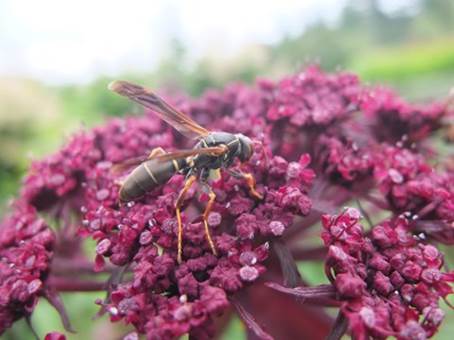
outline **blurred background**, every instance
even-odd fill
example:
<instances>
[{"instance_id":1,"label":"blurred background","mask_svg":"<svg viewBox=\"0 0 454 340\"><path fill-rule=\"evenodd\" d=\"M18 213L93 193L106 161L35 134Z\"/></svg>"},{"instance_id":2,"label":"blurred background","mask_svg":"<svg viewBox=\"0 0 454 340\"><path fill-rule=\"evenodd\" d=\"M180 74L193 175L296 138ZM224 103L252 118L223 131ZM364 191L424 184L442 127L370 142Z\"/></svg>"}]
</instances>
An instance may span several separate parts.
<instances>
[{"instance_id":1,"label":"blurred background","mask_svg":"<svg viewBox=\"0 0 454 340\"><path fill-rule=\"evenodd\" d=\"M396 89L406 98L417 101L445 97L454 83L454 1L444 0L310 0L250 1L168 0L131 0L124 2L80 0L71 2L54 0L0 0L0 216L7 212L7 203L17 191L22 177L31 159L40 157L57 149L72 132L95 125L111 116L118 116L135 110L128 102L106 90L109 81L120 78L138 81L154 88L185 92L197 97L207 88L218 88L231 81L253 82L257 76L274 79L299 70L309 63L318 63L327 71L346 70L358 73L364 82L386 84ZM94 332L87 324L87 319L96 312L92 296L67 297L75 327L82 330L80 339ZM61 328L56 314L44 303L40 304L41 316L34 317L38 332ZM240 323L233 323L230 331L238 338ZM318 270L314 270L313 281L324 281ZM454 326L447 322L441 330L447 334ZM5 335L11 339L19 334L17 330ZM80 314L86 322L77 320ZM305 268L307 274L312 268Z\"/></svg>"}]
</instances>

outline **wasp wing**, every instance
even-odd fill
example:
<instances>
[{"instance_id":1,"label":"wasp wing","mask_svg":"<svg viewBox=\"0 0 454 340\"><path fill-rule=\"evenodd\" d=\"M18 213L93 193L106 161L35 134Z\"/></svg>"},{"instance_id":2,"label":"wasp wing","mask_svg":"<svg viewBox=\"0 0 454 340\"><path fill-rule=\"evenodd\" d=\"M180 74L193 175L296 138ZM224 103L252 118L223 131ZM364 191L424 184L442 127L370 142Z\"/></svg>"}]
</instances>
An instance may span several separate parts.
<instances>
[{"instance_id":1,"label":"wasp wing","mask_svg":"<svg viewBox=\"0 0 454 340\"><path fill-rule=\"evenodd\" d=\"M146 157L134 157L121 162L117 163L112 166L112 171L115 175L123 172L130 168L135 167L148 160L155 160L158 162L162 162L180 159L198 155L204 155L220 156L224 154L229 149L225 146L214 146L216 147L211 147L196 149L178 150L166 153L160 153Z\"/></svg>"},{"instance_id":2,"label":"wasp wing","mask_svg":"<svg viewBox=\"0 0 454 340\"><path fill-rule=\"evenodd\" d=\"M229 149L225 146L217 146L213 147L201 148L197 149L179 150L155 156L149 159L156 160L159 162L163 162L172 160L185 158L198 155L205 155L220 156L224 154Z\"/></svg>"},{"instance_id":3,"label":"wasp wing","mask_svg":"<svg viewBox=\"0 0 454 340\"><path fill-rule=\"evenodd\" d=\"M124 81L115 81L109 84L108 88L113 91L152 110L159 118L165 121L185 136L189 138L199 138L208 135L210 131L202 127L186 115L176 109L166 102L152 91L141 86Z\"/></svg>"},{"instance_id":4,"label":"wasp wing","mask_svg":"<svg viewBox=\"0 0 454 340\"><path fill-rule=\"evenodd\" d=\"M118 163L113 164L111 171L115 174L119 174L133 167L136 167L147 160L147 157L141 156L143 157L134 157Z\"/></svg>"}]
</instances>

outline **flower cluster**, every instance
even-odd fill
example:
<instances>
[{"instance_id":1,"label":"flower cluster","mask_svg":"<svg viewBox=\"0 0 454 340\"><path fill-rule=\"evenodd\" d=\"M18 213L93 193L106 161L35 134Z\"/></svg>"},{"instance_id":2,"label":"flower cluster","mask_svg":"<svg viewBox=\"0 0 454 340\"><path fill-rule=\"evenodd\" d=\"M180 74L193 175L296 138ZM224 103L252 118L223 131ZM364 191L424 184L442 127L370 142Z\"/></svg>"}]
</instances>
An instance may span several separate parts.
<instances>
[{"instance_id":1,"label":"flower cluster","mask_svg":"<svg viewBox=\"0 0 454 340\"><path fill-rule=\"evenodd\" d=\"M422 243L410 233L408 220L402 217L385 221L373 227L368 237L360 224L360 213L356 209L348 208L341 215L324 216L322 237L328 250L325 266L328 277L336 289L338 299L342 301L341 311L348 320L352 334L355 338L362 339L370 337L381 338L388 336L395 336L402 339L423 339L433 335L442 321L445 313L438 306L438 300L452 293L452 289L447 283L454 281L454 272L444 274L441 270L444 262L442 254L433 245Z\"/></svg>"},{"instance_id":2,"label":"flower cluster","mask_svg":"<svg viewBox=\"0 0 454 340\"><path fill-rule=\"evenodd\" d=\"M378 140L388 142L400 142L409 146L413 143L422 141L425 138L432 132L441 126L441 119L446 114L444 104L435 102L429 105L414 105L410 104L398 96L392 90L385 88L379 87L363 93L360 107L370 121L369 123L375 127L372 130Z\"/></svg>"},{"instance_id":3,"label":"flower cluster","mask_svg":"<svg viewBox=\"0 0 454 340\"><path fill-rule=\"evenodd\" d=\"M177 221L175 215L175 200L184 183L184 177L176 175L165 186L150 193L138 201L125 204L118 204L118 178L105 163L91 171L85 187L84 205L82 209L84 232L98 240L96 264L98 269L102 269L105 257L118 266L129 265L133 273L133 280L115 287L111 293L111 299L105 306L115 320L123 319L151 338L172 338L188 332L202 338L212 321L211 317L228 308L227 295L235 293L245 285L254 281L266 270L262 263L267 257L269 244L253 242L259 236L268 238L282 235L287 227L291 225L295 216L308 214L312 205L307 192L314 176L313 171L307 168L310 161L309 155L303 155L299 162L289 162L277 156L268 160L265 151L258 149L248 165L248 171L252 172L257 180L257 190L264 193L264 199L259 201L250 195L244 182L223 173L221 178L212 185L217 198L208 219L219 256L215 258L205 238L203 223L199 220L206 194L196 195L202 190L194 190L189 193L183 214L185 226L183 237L183 264L178 264L176 260ZM109 145L110 129L108 125L102 139ZM217 302L210 305L206 301Z\"/></svg>"},{"instance_id":4,"label":"flower cluster","mask_svg":"<svg viewBox=\"0 0 454 340\"><path fill-rule=\"evenodd\" d=\"M326 126L334 120L339 120L348 115L358 101L362 91L357 77L351 74L345 73L330 75L325 75L316 67L309 67L305 72L283 79L275 90L274 97L275 98L268 109L267 116L270 120L275 121L289 116L289 121L296 126Z\"/></svg>"},{"instance_id":5,"label":"flower cluster","mask_svg":"<svg viewBox=\"0 0 454 340\"><path fill-rule=\"evenodd\" d=\"M112 321L122 321L133 326L135 331L124 338L131 339L143 333L150 339L172 339L187 333L198 339L212 338L222 328L218 316L234 308L252 332L259 338L319 338L328 334L332 320L300 302L339 307L353 335L381 338L391 335L407 338L432 336L443 318L437 302L451 292L449 285L453 275L441 272L442 254L426 241L454 242L454 178L452 169L438 169L429 165L426 138L440 127L449 109L438 103L426 106L408 104L391 91L362 85L356 76L348 73L326 74L315 66L277 82L258 80L255 86L231 85L222 90L209 90L200 98L173 97L172 104L209 130L244 134L254 140L254 155L244 165L236 161L231 168L254 175L261 200L252 195L246 182L221 169L220 176L211 178L209 183L216 197L207 220L218 255L213 254L206 237L202 215L209 198L206 186L197 182L188 191L182 206L183 234L182 263L177 262L177 222L175 204L186 178L177 173L166 183L131 202L120 203L118 196L120 185L131 169L121 165L140 163L154 148L160 147L168 151L192 147L191 142L147 110L143 116L112 119L104 125L77 134L59 151L43 160L33 162L9 217L4 220L0 232L0 298L1 332L22 316L29 316L39 296L49 297L49 292L79 290L106 290L107 298L96 302ZM304 282L297 271L295 260L322 259L326 256L326 268L331 284L314 287L293 287ZM375 225L369 235L363 231L357 210L348 209L338 216L322 217L353 200L367 201L370 214L387 212L391 219ZM307 247L306 238L319 233L320 219L324 226L322 234L326 246L318 248ZM80 241L87 237L96 240L95 257L88 260ZM305 297L297 300L270 295L263 283L282 292ZM273 307L295 312L295 317L278 318ZM98 272L111 274L107 284L95 279ZM52 331L47 338L62 338L61 334ZM54 232L47 224L59 226Z\"/></svg>"},{"instance_id":6,"label":"flower cluster","mask_svg":"<svg viewBox=\"0 0 454 340\"><path fill-rule=\"evenodd\" d=\"M331 181L344 184L361 181L368 178L374 167L374 157L368 148L360 148L352 140L344 139L323 135L319 139L317 147L317 153L325 176L329 176Z\"/></svg>"},{"instance_id":7,"label":"flower cluster","mask_svg":"<svg viewBox=\"0 0 454 340\"><path fill-rule=\"evenodd\" d=\"M18 204L13 214L5 219L0 226L0 333L11 326L13 322L25 315L29 316L38 301L39 296L43 294L44 285L49 269L55 238L53 233L42 219L38 217L34 207Z\"/></svg>"},{"instance_id":8,"label":"flower cluster","mask_svg":"<svg viewBox=\"0 0 454 340\"><path fill-rule=\"evenodd\" d=\"M447 170L440 173L428 164L422 156L409 150L385 145L377 159L374 169L374 177L380 190L384 196L387 207L397 215L402 214L412 219L411 226L414 231L431 237L441 243L454 244L454 172Z\"/></svg>"},{"instance_id":9,"label":"flower cluster","mask_svg":"<svg viewBox=\"0 0 454 340\"><path fill-rule=\"evenodd\" d=\"M314 176L313 171L308 168L310 157L306 154L297 162L289 162L278 156L270 157L268 149L258 147L252 159L242 168L252 173L257 181L257 191L264 193L264 199L259 201L249 194L246 183L225 173L212 185L217 197L209 219L219 257L213 255L206 241L200 216L206 197L202 189L199 203L196 196L200 190L192 190L188 195L183 218L185 224L183 256L185 260L180 266L176 261L176 231L175 200L184 183L184 178L177 174L164 186L135 202L119 205L118 194L121 177L111 168L120 161L145 154L155 147L171 148L175 138L169 129L162 131L161 124L156 118L138 118L123 120L114 120L105 126L78 135L58 153L41 162L35 162L22 190L23 198L41 211L48 211L57 205L60 216L65 209L75 210L81 217L80 234L92 236L97 241L95 267L99 272L103 269L106 257L116 266L129 265L133 273L133 280L112 289L110 300L104 304L114 320L123 319L151 337L171 338L189 332L197 334L207 328L212 316L229 307L227 295L234 293L257 279L266 270L262 263L266 258L269 246L267 242L258 243L253 241L259 236L271 238L282 235L295 216L308 214L312 205L307 193ZM183 319L174 319L184 305L186 324L182 326ZM169 321L169 327L155 327L164 320ZM206 304L207 299L218 301L214 306ZM197 317L199 322L192 322L192 317Z\"/></svg>"}]
</instances>

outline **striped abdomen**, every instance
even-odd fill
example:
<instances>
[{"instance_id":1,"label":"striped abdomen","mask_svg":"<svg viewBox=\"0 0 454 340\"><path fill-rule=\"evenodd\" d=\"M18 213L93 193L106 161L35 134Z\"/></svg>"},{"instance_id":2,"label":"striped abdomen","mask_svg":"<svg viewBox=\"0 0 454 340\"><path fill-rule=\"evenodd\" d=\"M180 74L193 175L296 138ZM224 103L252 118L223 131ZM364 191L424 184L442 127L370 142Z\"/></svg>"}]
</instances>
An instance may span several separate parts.
<instances>
[{"instance_id":1,"label":"striped abdomen","mask_svg":"<svg viewBox=\"0 0 454 340\"><path fill-rule=\"evenodd\" d=\"M146 193L165 183L178 171L186 165L186 159L178 159L180 160L175 160L160 162L153 160L149 160L144 162L133 170L126 179L121 188L120 187L119 197L121 201L126 202L130 201L142 196Z\"/></svg>"}]
</instances>

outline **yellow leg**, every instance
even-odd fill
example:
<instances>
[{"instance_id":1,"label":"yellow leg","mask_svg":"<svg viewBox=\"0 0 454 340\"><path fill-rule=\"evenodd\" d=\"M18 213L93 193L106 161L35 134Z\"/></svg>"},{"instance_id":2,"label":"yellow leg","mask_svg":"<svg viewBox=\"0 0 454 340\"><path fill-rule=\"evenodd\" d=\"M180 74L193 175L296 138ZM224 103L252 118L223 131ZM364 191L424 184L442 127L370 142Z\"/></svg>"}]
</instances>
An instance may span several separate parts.
<instances>
[{"instance_id":1,"label":"yellow leg","mask_svg":"<svg viewBox=\"0 0 454 340\"><path fill-rule=\"evenodd\" d=\"M184 186L177 199L175 206L178 225L178 252L177 259L178 263L182 263L182 233L183 231L181 215L181 206L187 192L190 188L196 179L196 176L192 175L186 181Z\"/></svg>"},{"instance_id":2,"label":"yellow leg","mask_svg":"<svg viewBox=\"0 0 454 340\"><path fill-rule=\"evenodd\" d=\"M256 188L256 183L255 179L252 174L248 173L244 173L240 171L235 171L227 169L228 173L234 177L237 178L246 180L251 195L260 200L262 200L263 196L259 193L256 191L255 186Z\"/></svg>"},{"instance_id":3,"label":"yellow leg","mask_svg":"<svg viewBox=\"0 0 454 340\"><path fill-rule=\"evenodd\" d=\"M203 214L203 220L205 228L205 233L207 240L214 255L217 256L217 251L211 236L207 220L208 220L209 212L210 214L214 202L216 197L216 195L211 188L207 184L207 186L209 190L209 200Z\"/></svg>"},{"instance_id":4,"label":"yellow leg","mask_svg":"<svg viewBox=\"0 0 454 340\"><path fill-rule=\"evenodd\" d=\"M155 148L151 151L151 152L148 157L148 159L152 159L154 157L165 154L166 153L164 149L161 147L157 147Z\"/></svg>"},{"instance_id":5,"label":"yellow leg","mask_svg":"<svg viewBox=\"0 0 454 340\"><path fill-rule=\"evenodd\" d=\"M260 200L264 199L263 198L263 196L259 193L256 191L255 186L256 188L256 183L255 179L252 174L248 173L244 173L246 174L243 174L243 177L246 181L250 191L251 195Z\"/></svg>"}]
</instances>

